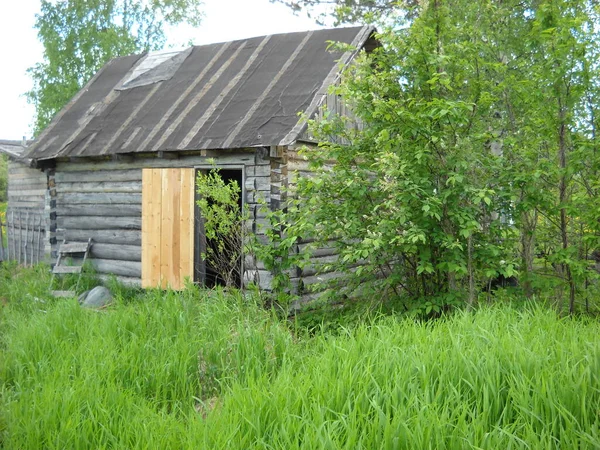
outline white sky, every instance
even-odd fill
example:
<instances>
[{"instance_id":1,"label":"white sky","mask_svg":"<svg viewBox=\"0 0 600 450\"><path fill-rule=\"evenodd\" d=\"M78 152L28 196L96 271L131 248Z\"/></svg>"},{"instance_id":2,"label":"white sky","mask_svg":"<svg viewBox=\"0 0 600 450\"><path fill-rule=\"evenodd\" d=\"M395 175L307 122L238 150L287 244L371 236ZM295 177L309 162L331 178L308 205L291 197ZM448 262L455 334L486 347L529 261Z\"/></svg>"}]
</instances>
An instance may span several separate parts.
<instances>
[{"instance_id":1,"label":"white sky","mask_svg":"<svg viewBox=\"0 0 600 450\"><path fill-rule=\"evenodd\" d=\"M31 137L34 112L33 106L28 104L23 94L31 89L32 82L25 70L42 60L42 47L33 28L35 20L35 14L39 12L40 0L0 0L0 139L20 139L24 136ZM240 39L248 37L313 29L318 28L314 21L304 15L294 16L290 9L280 4L273 4L266 0L204 0L205 19L199 30L182 27L169 31L169 44L178 46L191 40L197 45Z\"/></svg>"}]
</instances>

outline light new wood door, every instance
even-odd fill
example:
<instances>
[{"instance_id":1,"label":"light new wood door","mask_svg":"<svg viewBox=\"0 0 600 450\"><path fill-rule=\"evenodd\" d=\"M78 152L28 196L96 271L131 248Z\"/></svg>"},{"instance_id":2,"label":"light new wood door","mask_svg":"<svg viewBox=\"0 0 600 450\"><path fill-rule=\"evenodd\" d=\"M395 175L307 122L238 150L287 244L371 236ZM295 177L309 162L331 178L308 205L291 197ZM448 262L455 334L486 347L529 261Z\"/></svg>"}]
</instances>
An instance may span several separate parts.
<instances>
[{"instance_id":1,"label":"light new wood door","mask_svg":"<svg viewBox=\"0 0 600 450\"><path fill-rule=\"evenodd\" d=\"M178 289L184 289L186 277L193 281L194 257L194 202L195 170L190 168L168 168L166 169L143 169L142 178L142 287L156 287Z\"/></svg>"}]
</instances>

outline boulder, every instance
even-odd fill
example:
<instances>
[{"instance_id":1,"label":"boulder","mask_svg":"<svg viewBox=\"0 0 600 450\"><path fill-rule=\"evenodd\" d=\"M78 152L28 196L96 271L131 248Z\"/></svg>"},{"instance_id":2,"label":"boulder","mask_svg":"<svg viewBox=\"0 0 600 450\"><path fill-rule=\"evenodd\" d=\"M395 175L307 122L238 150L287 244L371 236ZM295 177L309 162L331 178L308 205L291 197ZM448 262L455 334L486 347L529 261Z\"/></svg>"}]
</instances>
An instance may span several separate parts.
<instances>
[{"instance_id":1,"label":"boulder","mask_svg":"<svg viewBox=\"0 0 600 450\"><path fill-rule=\"evenodd\" d=\"M87 294L81 301L81 306L89 308L101 308L111 303L113 299L113 297L109 290L105 287L101 286L97 286L87 293Z\"/></svg>"}]
</instances>

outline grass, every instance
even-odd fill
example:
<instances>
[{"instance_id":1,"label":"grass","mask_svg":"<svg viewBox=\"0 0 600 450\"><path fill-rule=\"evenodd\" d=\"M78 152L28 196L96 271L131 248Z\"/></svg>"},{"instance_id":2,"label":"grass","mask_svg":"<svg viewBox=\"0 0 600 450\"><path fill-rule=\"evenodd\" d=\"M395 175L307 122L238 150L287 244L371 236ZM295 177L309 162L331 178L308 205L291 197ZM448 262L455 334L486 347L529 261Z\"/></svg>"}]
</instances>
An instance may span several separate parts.
<instances>
[{"instance_id":1,"label":"grass","mask_svg":"<svg viewBox=\"0 0 600 450\"><path fill-rule=\"evenodd\" d=\"M116 448L338 449L599 448L600 442L599 420L600 326L591 319L558 318L551 310L530 306L516 308L506 305L466 312L428 323L382 316L333 334L324 331L310 336L268 313L240 294L190 289L182 293L153 291L142 293L113 286L117 299L114 306L102 311L81 309L74 300L51 300L44 289L44 269L20 270L0 268L0 339L0 447L9 449Z\"/></svg>"},{"instance_id":2,"label":"grass","mask_svg":"<svg viewBox=\"0 0 600 450\"><path fill-rule=\"evenodd\" d=\"M7 202L0 202L0 225L6 223L6 220ZM0 246L1 245L7 246L7 236L5 236L6 229L3 229L2 238L3 236L3 242L0 242Z\"/></svg>"}]
</instances>

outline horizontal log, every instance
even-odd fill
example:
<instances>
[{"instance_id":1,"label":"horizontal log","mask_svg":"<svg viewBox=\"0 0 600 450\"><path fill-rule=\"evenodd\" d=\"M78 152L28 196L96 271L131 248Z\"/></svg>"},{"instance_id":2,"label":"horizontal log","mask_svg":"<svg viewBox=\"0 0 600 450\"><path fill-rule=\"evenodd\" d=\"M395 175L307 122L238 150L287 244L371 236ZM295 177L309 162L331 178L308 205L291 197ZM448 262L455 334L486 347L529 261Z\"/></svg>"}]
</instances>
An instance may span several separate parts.
<instances>
[{"instance_id":1,"label":"horizontal log","mask_svg":"<svg viewBox=\"0 0 600 450\"><path fill-rule=\"evenodd\" d=\"M66 229L61 231L61 236L68 241L70 240L81 241L91 238L95 244L98 243L133 245L141 246L141 230L118 230L114 229L96 230Z\"/></svg>"},{"instance_id":2,"label":"horizontal log","mask_svg":"<svg viewBox=\"0 0 600 450\"><path fill-rule=\"evenodd\" d=\"M303 267L301 271L303 277L308 277L319 274L324 275L331 272L322 272L322 265L327 264L334 263L338 258L337 254L331 256L327 256L311 258L311 263Z\"/></svg>"},{"instance_id":3,"label":"horizontal log","mask_svg":"<svg viewBox=\"0 0 600 450\"><path fill-rule=\"evenodd\" d=\"M142 193L142 186L141 181L130 181L128 182L95 182L57 183L57 190L61 193L138 193Z\"/></svg>"},{"instance_id":4,"label":"horizontal log","mask_svg":"<svg viewBox=\"0 0 600 450\"><path fill-rule=\"evenodd\" d=\"M136 278L141 278L141 262L104 259L91 259L91 264L97 272L96 273Z\"/></svg>"},{"instance_id":5,"label":"horizontal log","mask_svg":"<svg viewBox=\"0 0 600 450\"><path fill-rule=\"evenodd\" d=\"M115 279L118 282L126 286L132 287L136 287L141 288L141 279L139 278L130 277L114 276L101 274L96 277L101 280L103 284L107 284L111 279Z\"/></svg>"},{"instance_id":6,"label":"horizontal log","mask_svg":"<svg viewBox=\"0 0 600 450\"><path fill-rule=\"evenodd\" d=\"M141 262L141 245L128 245L118 244L94 243L91 250L91 255L93 258L125 261L134 261Z\"/></svg>"},{"instance_id":7,"label":"horizontal log","mask_svg":"<svg viewBox=\"0 0 600 450\"><path fill-rule=\"evenodd\" d=\"M127 217L141 217L142 205L132 204L91 205L70 205L60 204L57 210L58 216L86 216L101 215Z\"/></svg>"},{"instance_id":8,"label":"horizontal log","mask_svg":"<svg viewBox=\"0 0 600 450\"><path fill-rule=\"evenodd\" d=\"M189 156L180 156L180 158L171 160L159 158L137 158L130 162L114 161L110 160L98 161L91 161L87 159L77 162L59 162L56 168L56 172L100 171L113 170L123 170L149 168L182 168L200 166L210 167L214 165L254 165L254 150L231 153L219 151L213 153L206 152L206 156L197 155Z\"/></svg>"},{"instance_id":9,"label":"horizontal log","mask_svg":"<svg viewBox=\"0 0 600 450\"><path fill-rule=\"evenodd\" d=\"M10 197L8 203L11 208L25 209L29 209L39 211L44 211L44 202L38 201L31 201L31 199L15 199L14 197Z\"/></svg>"},{"instance_id":10,"label":"horizontal log","mask_svg":"<svg viewBox=\"0 0 600 450\"><path fill-rule=\"evenodd\" d=\"M66 216L60 216L59 214L57 221L57 226L60 228L68 229L72 228L80 230L91 230L114 229L137 230L141 230L141 217L129 217L107 216L86 216L82 217Z\"/></svg>"},{"instance_id":11,"label":"horizontal log","mask_svg":"<svg viewBox=\"0 0 600 450\"><path fill-rule=\"evenodd\" d=\"M141 181L142 177L142 169L132 169L128 170L104 170L92 171L86 170L74 172L56 172L55 179L57 183L66 182L64 183L89 182L113 182L136 181Z\"/></svg>"},{"instance_id":12,"label":"horizontal log","mask_svg":"<svg viewBox=\"0 0 600 450\"><path fill-rule=\"evenodd\" d=\"M272 282L273 276L270 271L262 270L252 270L245 270L243 278L243 282L245 286L253 283L258 285L262 289L266 290L270 290Z\"/></svg>"},{"instance_id":13,"label":"horizontal log","mask_svg":"<svg viewBox=\"0 0 600 450\"><path fill-rule=\"evenodd\" d=\"M16 196L25 198L28 197L36 197L45 198L46 190L45 188L39 189L25 189L13 187L13 186L9 184L8 195Z\"/></svg>"},{"instance_id":14,"label":"horizontal log","mask_svg":"<svg viewBox=\"0 0 600 450\"><path fill-rule=\"evenodd\" d=\"M70 204L115 204L113 203L122 204L141 204L141 193L68 193L64 194L59 191L57 197L59 203Z\"/></svg>"},{"instance_id":15,"label":"horizontal log","mask_svg":"<svg viewBox=\"0 0 600 450\"><path fill-rule=\"evenodd\" d=\"M302 254L304 252L309 251L312 257L316 257L317 258L327 256L332 256L337 254L337 250L334 246L329 247L313 248L313 244L303 243L298 245L298 252Z\"/></svg>"},{"instance_id":16,"label":"horizontal log","mask_svg":"<svg viewBox=\"0 0 600 450\"><path fill-rule=\"evenodd\" d=\"M52 273L57 274L77 274L81 273L83 267L79 266L64 266L60 265L62 266L55 266L52 271Z\"/></svg>"},{"instance_id":17,"label":"horizontal log","mask_svg":"<svg viewBox=\"0 0 600 450\"><path fill-rule=\"evenodd\" d=\"M9 175L19 175L23 174L28 175L39 175L44 173L37 169L33 169L19 163L13 163L9 164L8 171Z\"/></svg>"},{"instance_id":18,"label":"horizontal log","mask_svg":"<svg viewBox=\"0 0 600 450\"><path fill-rule=\"evenodd\" d=\"M25 190L40 189L47 189L47 181L45 177L43 179L8 179L8 185L9 189L21 189Z\"/></svg>"}]
</instances>

